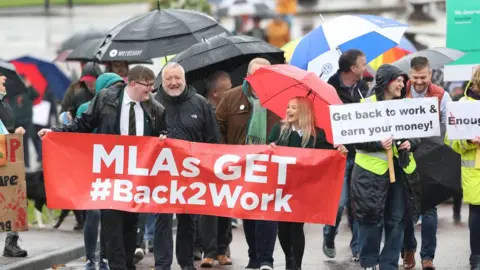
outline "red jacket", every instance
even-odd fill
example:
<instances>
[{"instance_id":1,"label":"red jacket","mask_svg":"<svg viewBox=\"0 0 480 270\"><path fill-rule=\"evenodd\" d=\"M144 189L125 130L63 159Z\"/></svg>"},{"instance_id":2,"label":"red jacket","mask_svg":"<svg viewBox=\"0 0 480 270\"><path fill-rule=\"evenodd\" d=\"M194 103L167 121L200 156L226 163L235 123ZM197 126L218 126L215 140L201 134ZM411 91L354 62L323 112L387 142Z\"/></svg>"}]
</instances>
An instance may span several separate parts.
<instances>
[{"instance_id":1,"label":"red jacket","mask_svg":"<svg viewBox=\"0 0 480 270\"><path fill-rule=\"evenodd\" d=\"M439 86L436 85L432 83L430 83L427 89L427 93L426 93L425 97L437 97L438 99L438 111L440 115L440 107L441 101L445 92L445 90ZM411 83L412 82L408 81L406 87L406 97L408 98L412 98L411 89Z\"/></svg>"}]
</instances>

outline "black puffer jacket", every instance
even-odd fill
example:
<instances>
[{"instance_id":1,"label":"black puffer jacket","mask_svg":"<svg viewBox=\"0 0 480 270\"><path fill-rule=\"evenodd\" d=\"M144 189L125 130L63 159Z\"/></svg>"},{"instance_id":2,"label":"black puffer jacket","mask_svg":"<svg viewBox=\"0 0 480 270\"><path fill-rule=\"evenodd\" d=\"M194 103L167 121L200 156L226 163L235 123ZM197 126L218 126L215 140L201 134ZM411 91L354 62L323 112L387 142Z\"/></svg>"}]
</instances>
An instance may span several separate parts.
<instances>
[{"instance_id":1,"label":"black puffer jacket","mask_svg":"<svg viewBox=\"0 0 480 270\"><path fill-rule=\"evenodd\" d=\"M74 118L70 124L52 128L53 131L62 132L92 133L95 128L97 134L120 134L120 110L124 89L127 84L120 84L105 89L101 91L94 97L87 110L81 117ZM141 103L146 116L146 123L150 123L149 132L144 136L158 136L166 133L165 118L165 112L164 107L160 104L151 96L149 100ZM147 133L147 128L144 129Z\"/></svg>"},{"instance_id":2,"label":"black puffer jacket","mask_svg":"<svg viewBox=\"0 0 480 270\"><path fill-rule=\"evenodd\" d=\"M206 99L197 93L193 87L187 86L185 90L180 95L175 97L169 96L161 85L155 95L155 99L165 107L166 115L167 136L170 138L179 139L194 142L219 143L220 139L220 133L218 124L213 109L208 103Z\"/></svg>"},{"instance_id":3,"label":"black puffer jacket","mask_svg":"<svg viewBox=\"0 0 480 270\"><path fill-rule=\"evenodd\" d=\"M357 219L362 222L372 223L376 223L383 220L388 191L392 185L404 185L401 187L405 192L404 197L406 200L406 214L416 222L421 208L421 188L419 178L416 170L411 174L407 174L402 170L398 159L394 158L396 178L396 183L391 184L389 180L389 171L382 175L378 175L367 170L355 164L352 175L351 190L351 201L353 209ZM390 65L383 65L379 69L376 75L376 80L377 84L373 89L378 101L382 101L384 97L384 89L388 88L388 83L392 80L400 76L404 77L406 83L408 76L397 67ZM380 142L355 143L356 150L362 150L366 152L380 152L384 151ZM411 145L410 153L414 151L416 147L421 141L417 139L408 139ZM406 92L404 87L401 98L405 96ZM393 198L395 201L399 198Z\"/></svg>"}]
</instances>

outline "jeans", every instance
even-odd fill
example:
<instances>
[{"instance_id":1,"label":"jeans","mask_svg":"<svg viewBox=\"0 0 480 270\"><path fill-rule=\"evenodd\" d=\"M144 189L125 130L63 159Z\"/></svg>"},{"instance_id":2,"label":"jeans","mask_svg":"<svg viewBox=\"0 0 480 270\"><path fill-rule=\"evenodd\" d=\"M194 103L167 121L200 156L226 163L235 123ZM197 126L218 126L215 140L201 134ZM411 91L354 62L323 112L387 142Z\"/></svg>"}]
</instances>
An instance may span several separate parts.
<instances>
[{"instance_id":1,"label":"jeans","mask_svg":"<svg viewBox=\"0 0 480 270\"><path fill-rule=\"evenodd\" d=\"M420 254L422 260L434 260L435 254L437 243L437 236L436 238L438 223L437 208L435 207L422 213L421 234L422 242ZM417 242L415 236L414 223L408 219L405 224L404 246L404 250L407 251L415 252L417 247Z\"/></svg>"},{"instance_id":2,"label":"jeans","mask_svg":"<svg viewBox=\"0 0 480 270\"><path fill-rule=\"evenodd\" d=\"M144 240L149 241L153 241L155 229L156 219L156 215L151 213L150 212L147 216L145 227Z\"/></svg>"},{"instance_id":3,"label":"jeans","mask_svg":"<svg viewBox=\"0 0 480 270\"><path fill-rule=\"evenodd\" d=\"M243 220L243 224L244 230L245 235L248 246L248 254L250 263L260 266L267 265L273 267L273 254L277 235L278 227L278 223L273 221L255 220Z\"/></svg>"},{"instance_id":4,"label":"jeans","mask_svg":"<svg viewBox=\"0 0 480 270\"><path fill-rule=\"evenodd\" d=\"M476 267L480 266L480 240L479 242L480 236L480 205L469 205L469 218L468 222L470 233L470 246L471 250L470 263L472 267Z\"/></svg>"},{"instance_id":5,"label":"jeans","mask_svg":"<svg viewBox=\"0 0 480 270\"><path fill-rule=\"evenodd\" d=\"M324 226L323 230L324 236L324 241L330 242L334 242L336 234L338 233L338 227L339 227L344 209L349 205L350 193L349 194L351 177L354 165L354 159L347 159L344 179L340 201L337 214L336 222L335 226L328 225ZM353 255L358 254L358 223L355 219L351 219L351 224L352 238L350 244L351 250Z\"/></svg>"},{"instance_id":6,"label":"jeans","mask_svg":"<svg viewBox=\"0 0 480 270\"><path fill-rule=\"evenodd\" d=\"M154 237L154 248L155 270L170 270L173 260L173 238L172 225L173 214L156 214L157 218ZM178 220L176 238L176 255L178 263L181 267L190 267L194 265L194 258L193 258L197 216L189 214L176 214L177 220Z\"/></svg>"},{"instance_id":7,"label":"jeans","mask_svg":"<svg viewBox=\"0 0 480 270\"><path fill-rule=\"evenodd\" d=\"M86 210L86 217L84 225L84 236L85 252L87 260L95 261L95 254L99 232L98 228L100 223L101 215L100 210ZM105 248L105 242L104 235L102 232L102 228L101 226L100 235L100 259L106 259Z\"/></svg>"},{"instance_id":8,"label":"jeans","mask_svg":"<svg viewBox=\"0 0 480 270\"><path fill-rule=\"evenodd\" d=\"M387 193L386 204L384 210L384 219L375 223L370 223L362 221L358 221L359 225L359 247L360 263L362 268L373 267L379 264L381 270L397 270L399 258L403 243L404 233L404 219L406 207L406 195L405 188L402 176L396 173L396 182L390 185ZM383 250L380 252L381 243L383 230L385 230L385 238ZM399 167L395 167L396 172L401 170Z\"/></svg>"}]
</instances>

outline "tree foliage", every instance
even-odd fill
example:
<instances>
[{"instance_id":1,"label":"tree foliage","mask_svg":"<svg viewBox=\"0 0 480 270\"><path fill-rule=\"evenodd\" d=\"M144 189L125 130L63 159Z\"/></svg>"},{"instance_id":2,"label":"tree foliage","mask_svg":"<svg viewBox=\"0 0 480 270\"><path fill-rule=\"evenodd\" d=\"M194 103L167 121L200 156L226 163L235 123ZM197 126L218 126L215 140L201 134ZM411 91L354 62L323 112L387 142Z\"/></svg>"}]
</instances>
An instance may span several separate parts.
<instances>
[{"instance_id":1,"label":"tree foliage","mask_svg":"<svg viewBox=\"0 0 480 270\"><path fill-rule=\"evenodd\" d=\"M159 0L160 4L160 8L165 8L165 9L169 8L180 9L188 9L200 11L209 15L212 15L211 7L207 0ZM150 2L150 6L151 10L157 9L157 0L151 0Z\"/></svg>"}]
</instances>

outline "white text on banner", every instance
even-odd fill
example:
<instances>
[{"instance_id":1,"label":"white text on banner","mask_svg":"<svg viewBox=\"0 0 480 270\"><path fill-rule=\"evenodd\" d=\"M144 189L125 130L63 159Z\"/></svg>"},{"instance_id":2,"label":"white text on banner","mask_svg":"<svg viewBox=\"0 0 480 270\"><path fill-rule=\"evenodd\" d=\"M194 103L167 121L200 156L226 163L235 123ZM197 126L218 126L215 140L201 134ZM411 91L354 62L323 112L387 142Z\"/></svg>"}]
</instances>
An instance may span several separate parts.
<instances>
[{"instance_id":1,"label":"white text on banner","mask_svg":"<svg viewBox=\"0 0 480 270\"><path fill-rule=\"evenodd\" d=\"M377 141L383 140L391 136L395 139L417 138L437 136L440 136L440 125L438 107L438 100L435 96L431 98L424 98L384 101L369 103L360 103L344 105L330 105L330 114L332 126L333 138L335 144L346 144Z\"/></svg>"},{"instance_id":2,"label":"white text on banner","mask_svg":"<svg viewBox=\"0 0 480 270\"><path fill-rule=\"evenodd\" d=\"M457 140L472 139L475 137L480 135L480 116L479 112L480 108L480 101L471 101L465 102L462 101L458 102L447 102L447 132L449 140Z\"/></svg>"}]
</instances>

